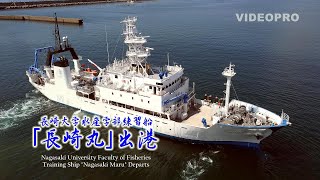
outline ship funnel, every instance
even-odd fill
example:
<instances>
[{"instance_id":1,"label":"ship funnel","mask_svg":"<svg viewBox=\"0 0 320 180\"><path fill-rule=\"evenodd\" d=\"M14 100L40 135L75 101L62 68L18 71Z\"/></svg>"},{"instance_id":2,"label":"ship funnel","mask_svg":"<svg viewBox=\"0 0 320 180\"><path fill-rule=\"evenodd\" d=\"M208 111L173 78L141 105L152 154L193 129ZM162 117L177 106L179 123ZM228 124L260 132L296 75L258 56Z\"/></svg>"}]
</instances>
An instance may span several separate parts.
<instances>
[{"instance_id":1,"label":"ship funnel","mask_svg":"<svg viewBox=\"0 0 320 180\"><path fill-rule=\"evenodd\" d=\"M72 79L71 77L71 73L70 68L68 61L65 57L60 57L62 58L57 59L53 64L54 75L55 83L56 86L62 89L69 88L70 88Z\"/></svg>"},{"instance_id":2,"label":"ship funnel","mask_svg":"<svg viewBox=\"0 0 320 180\"><path fill-rule=\"evenodd\" d=\"M81 68L80 61L82 60L82 56L78 56L78 59L73 59L74 65L74 67L76 75L80 75L80 70L81 72L80 66Z\"/></svg>"}]
</instances>

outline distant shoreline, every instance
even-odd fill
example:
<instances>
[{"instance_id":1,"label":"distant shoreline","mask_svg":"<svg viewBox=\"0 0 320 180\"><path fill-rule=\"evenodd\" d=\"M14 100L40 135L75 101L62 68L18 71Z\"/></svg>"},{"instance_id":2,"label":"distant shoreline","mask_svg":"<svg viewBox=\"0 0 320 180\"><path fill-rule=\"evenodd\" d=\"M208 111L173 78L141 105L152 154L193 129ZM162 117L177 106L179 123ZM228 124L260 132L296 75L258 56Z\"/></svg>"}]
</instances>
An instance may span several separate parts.
<instances>
[{"instance_id":1,"label":"distant shoreline","mask_svg":"<svg viewBox=\"0 0 320 180\"><path fill-rule=\"evenodd\" d=\"M124 0L55 0L49 1L51 0L48 0L44 1L38 1L18 2L0 2L0 10L22 9L31 8L35 8L54 7L64 6L83 5L89 4L108 3L123 3L127 2L129 4L137 2L147 1L151 1L149 0L136 0L132 1Z\"/></svg>"}]
</instances>

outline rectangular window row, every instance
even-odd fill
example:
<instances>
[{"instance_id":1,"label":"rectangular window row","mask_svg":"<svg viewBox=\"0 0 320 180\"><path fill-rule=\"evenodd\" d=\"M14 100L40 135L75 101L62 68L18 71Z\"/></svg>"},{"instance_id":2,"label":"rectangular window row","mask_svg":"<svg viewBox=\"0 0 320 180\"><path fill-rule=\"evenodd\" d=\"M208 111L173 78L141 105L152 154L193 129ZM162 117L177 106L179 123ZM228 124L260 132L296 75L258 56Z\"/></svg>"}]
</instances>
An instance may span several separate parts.
<instances>
[{"instance_id":1,"label":"rectangular window row","mask_svg":"<svg viewBox=\"0 0 320 180\"><path fill-rule=\"evenodd\" d=\"M112 105L128 109L139 112L147 114L154 116L160 117L166 119L167 119L167 115L155 112L148 110L147 110L133 106L128 105L120 103L113 101L109 101L102 99L103 102L108 103Z\"/></svg>"},{"instance_id":2,"label":"rectangular window row","mask_svg":"<svg viewBox=\"0 0 320 180\"><path fill-rule=\"evenodd\" d=\"M150 103L150 101L146 101L148 102L149 105ZM120 94L120 97L122 97L122 94ZM134 100L134 97L132 97L132 100ZM141 99L141 102L143 102L143 99ZM114 95L113 91L111 94Z\"/></svg>"}]
</instances>

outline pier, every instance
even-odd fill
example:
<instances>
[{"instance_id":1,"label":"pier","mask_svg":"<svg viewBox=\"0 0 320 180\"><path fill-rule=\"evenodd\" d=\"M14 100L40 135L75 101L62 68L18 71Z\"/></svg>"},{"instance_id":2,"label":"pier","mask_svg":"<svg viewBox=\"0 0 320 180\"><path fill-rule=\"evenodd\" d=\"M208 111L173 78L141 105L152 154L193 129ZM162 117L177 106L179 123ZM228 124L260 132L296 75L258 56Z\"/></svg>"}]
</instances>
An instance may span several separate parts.
<instances>
[{"instance_id":1,"label":"pier","mask_svg":"<svg viewBox=\"0 0 320 180\"><path fill-rule=\"evenodd\" d=\"M103 3L116 3L120 2L124 3L126 2L131 3L136 2L147 1L145 0L136 0L132 1L124 0L43 0L45 1L37 0L39 1L20 2L0 2L0 10L20 9L29 8L34 8L53 7L63 6L80 5L94 4Z\"/></svg>"},{"instance_id":2,"label":"pier","mask_svg":"<svg viewBox=\"0 0 320 180\"><path fill-rule=\"evenodd\" d=\"M36 21L51 22L55 23L55 19L54 17L40 16L32 16L22 15L18 16L14 15L0 15L0 20L15 20L32 21ZM66 23L77 24L82 25L83 23L83 19L73 18L64 18L58 17L60 18L57 18L58 23Z\"/></svg>"}]
</instances>

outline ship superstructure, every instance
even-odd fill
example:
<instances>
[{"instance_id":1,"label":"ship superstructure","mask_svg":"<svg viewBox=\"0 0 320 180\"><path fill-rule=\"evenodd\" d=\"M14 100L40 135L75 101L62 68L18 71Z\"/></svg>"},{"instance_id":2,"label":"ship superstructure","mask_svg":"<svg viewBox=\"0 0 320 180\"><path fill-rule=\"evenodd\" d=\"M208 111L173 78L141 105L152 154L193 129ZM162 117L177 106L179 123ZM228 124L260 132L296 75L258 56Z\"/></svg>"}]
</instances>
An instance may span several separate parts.
<instances>
[{"instance_id":1,"label":"ship superstructure","mask_svg":"<svg viewBox=\"0 0 320 180\"><path fill-rule=\"evenodd\" d=\"M153 67L147 60L153 49L145 46L148 36L143 36L136 30L137 17L129 17L122 21L124 28L123 32L124 42L128 47L125 58L119 60L115 59L112 63L103 68L88 60L97 70L86 68L80 64L82 57L77 55L69 43L67 36L60 42L60 37L56 37L56 48L49 47L36 50L36 52L44 50L48 51L48 58L44 68L38 67L37 56L35 62L26 73L29 78L30 83L49 99L101 116L109 115L142 115L153 119L153 128L157 134L195 142L215 143L257 144L263 139L271 135L272 131L280 128L289 125L289 116L284 113L280 116L267 110L251 104L237 100L229 101L230 95L231 79L235 74L234 67L231 63L221 74L227 78L225 96L222 101L208 96L203 99L195 99L195 83L190 89L188 77L184 76L184 68L180 65L172 65L168 64L161 67ZM64 57L55 58L54 55L66 51L70 51L72 56L74 69L70 68L69 61Z\"/></svg>"},{"instance_id":2,"label":"ship superstructure","mask_svg":"<svg viewBox=\"0 0 320 180\"><path fill-rule=\"evenodd\" d=\"M147 36L143 36L138 33L135 25L137 18L133 18L128 18L121 22L125 24L123 33L124 37L124 42L128 47L126 54L126 58L121 60L116 60L105 68L101 70L96 86L100 91L100 96L104 101L122 105L141 112L164 117L170 116L174 117L178 116L182 118L186 118L187 109L186 105L182 107L184 103L177 103L183 98L182 94L187 96L189 84L189 79L183 76L183 68L180 66L171 66L167 65L159 68L153 68L147 61L147 57L151 55L152 48L142 46L147 42Z\"/></svg>"}]
</instances>

